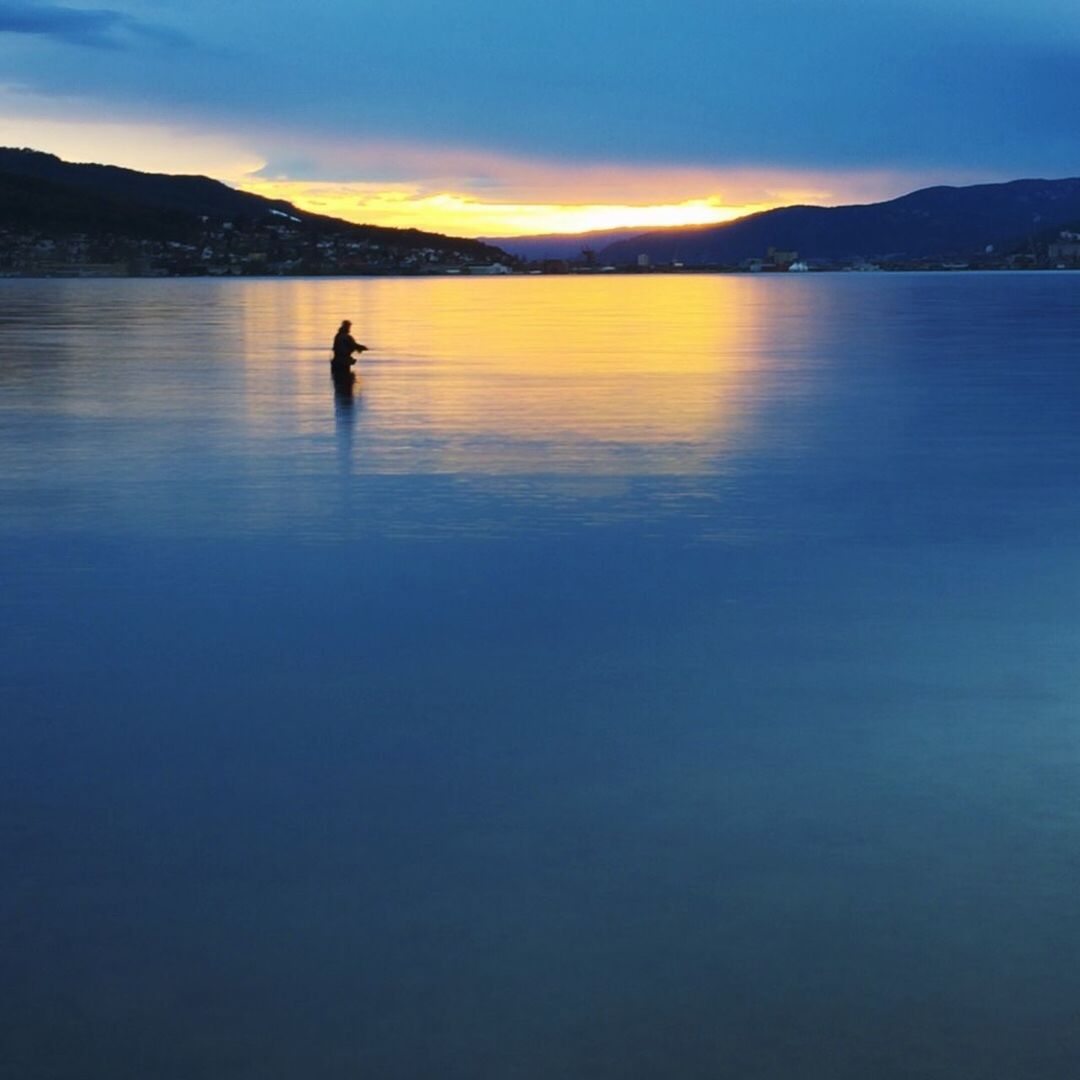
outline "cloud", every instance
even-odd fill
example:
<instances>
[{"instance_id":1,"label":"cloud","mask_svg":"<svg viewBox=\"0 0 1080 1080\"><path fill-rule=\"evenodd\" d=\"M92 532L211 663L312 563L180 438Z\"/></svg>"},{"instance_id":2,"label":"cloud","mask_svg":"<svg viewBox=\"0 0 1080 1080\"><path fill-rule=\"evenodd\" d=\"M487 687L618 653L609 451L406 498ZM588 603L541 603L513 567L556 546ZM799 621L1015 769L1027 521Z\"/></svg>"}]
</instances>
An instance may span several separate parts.
<instances>
[{"instance_id":1,"label":"cloud","mask_svg":"<svg viewBox=\"0 0 1080 1080\"><path fill-rule=\"evenodd\" d=\"M64 43L102 49L120 49L133 47L141 41L170 45L186 43L189 39L183 34L170 28L142 21L124 12L108 9L81 9L52 4L0 2L0 33L13 33L47 38Z\"/></svg>"},{"instance_id":2,"label":"cloud","mask_svg":"<svg viewBox=\"0 0 1080 1080\"><path fill-rule=\"evenodd\" d=\"M246 136L265 164L242 177L231 177L247 186L291 185L313 191L320 189L329 197L380 197L391 191L414 200L469 192L485 203L600 204L654 205L659 201L681 203L708 198L727 205L805 201L829 203L883 199L932 182L975 182L981 175L954 168L925 173L917 170L774 168L755 166L678 166L665 163L585 160L573 162L540 155L511 155L476 146L445 147L430 143L381 140L351 140L343 142L310 132L287 135L288 152L282 153L282 133L249 129Z\"/></svg>"},{"instance_id":3,"label":"cloud","mask_svg":"<svg viewBox=\"0 0 1080 1080\"><path fill-rule=\"evenodd\" d=\"M596 0L571 6L570 0L471 0L454 6L432 0L325 0L301 6L290 0L185 0L86 0L111 7L80 10L60 2L0 2L0 29L24 34L25 47L0 50L0 81L126 119L232 132L267 163L259 179L395 183L418 178L426 193L483 189L501 200L517 201L501 159L552 161L577 183L608 182L613 168L709 172L743 170L901 173L933 178L1072 174L1080 157L1080 85L1073 74L1080 59L1080 5L1070 0L848 0ZM138 47L154 35L171 35L156 24L162 11L199 51ZM55 55L73 40L85 45L76 65ZM547 202L564 195L536 188L528 197ZM696 197L708 188L680 189L669 198ZM397 150L403 143L422 148L410 161ZM449 154L471 150L474 160L448 161Z\"/></svg>"}]
</instances>

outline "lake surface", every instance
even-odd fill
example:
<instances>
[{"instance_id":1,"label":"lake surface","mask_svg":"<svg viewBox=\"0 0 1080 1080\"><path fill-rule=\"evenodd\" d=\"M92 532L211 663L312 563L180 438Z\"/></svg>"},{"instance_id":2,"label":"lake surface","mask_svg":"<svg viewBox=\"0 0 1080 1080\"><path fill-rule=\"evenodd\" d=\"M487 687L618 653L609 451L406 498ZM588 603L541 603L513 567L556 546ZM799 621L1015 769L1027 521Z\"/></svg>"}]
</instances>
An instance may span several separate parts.
<instances>
[{"instance_id":1,"label":"lake surface","mask_svg":"<svg viewBox=\"0 0 1080 1080\"><path fill-rule=\"evenodd\" d=\"M58 1080L713 1078L1062 1080L1080 1058L1080 276L1062 273L371 280L0 281L0 1077ZM334 394L328 342L343 317L369 346L354 395Z\"/></svg>"}]
</instances>

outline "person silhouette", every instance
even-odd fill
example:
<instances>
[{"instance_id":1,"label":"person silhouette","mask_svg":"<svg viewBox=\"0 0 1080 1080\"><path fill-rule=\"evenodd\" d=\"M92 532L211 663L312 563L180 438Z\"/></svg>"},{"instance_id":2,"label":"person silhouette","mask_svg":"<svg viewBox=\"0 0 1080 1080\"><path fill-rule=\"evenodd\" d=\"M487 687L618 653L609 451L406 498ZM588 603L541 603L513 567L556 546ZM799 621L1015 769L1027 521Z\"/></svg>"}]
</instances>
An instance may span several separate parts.
<instances>
[{"instance_id":1,"label":"person silhouette","mask_svg":"<svg viewBox=\"0 0 1080 1080\"><path fill-rule=\"evenodd\" d=\"M347 373L355 361L353 354L359 352L366 351L366 346L358 343L351 335L351 324L350 320L344 320L338 330L333 342L333 354L331 362L332 374Z\"/></svg>"}]
</instances>

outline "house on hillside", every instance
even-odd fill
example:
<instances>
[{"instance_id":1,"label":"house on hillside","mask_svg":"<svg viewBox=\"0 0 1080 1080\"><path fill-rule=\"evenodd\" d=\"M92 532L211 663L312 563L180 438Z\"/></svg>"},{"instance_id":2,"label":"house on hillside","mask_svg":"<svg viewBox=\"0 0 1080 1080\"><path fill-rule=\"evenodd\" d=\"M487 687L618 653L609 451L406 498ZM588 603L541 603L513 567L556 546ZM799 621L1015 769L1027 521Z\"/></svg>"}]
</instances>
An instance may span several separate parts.
<instances>
[{"instance_id":1,"label":"house on hillside","mask_svg":"<svg viewBox=\"0 0 1080 1080\"><path fill-rule=\"evenodd\" d=\"M1071 239L1065 239L1066 234L1063 233L1057 242L1048 245L1048 260L1052 266L1069 267L1080 267L1080 241Z\"/></svg>"}]
</instances>

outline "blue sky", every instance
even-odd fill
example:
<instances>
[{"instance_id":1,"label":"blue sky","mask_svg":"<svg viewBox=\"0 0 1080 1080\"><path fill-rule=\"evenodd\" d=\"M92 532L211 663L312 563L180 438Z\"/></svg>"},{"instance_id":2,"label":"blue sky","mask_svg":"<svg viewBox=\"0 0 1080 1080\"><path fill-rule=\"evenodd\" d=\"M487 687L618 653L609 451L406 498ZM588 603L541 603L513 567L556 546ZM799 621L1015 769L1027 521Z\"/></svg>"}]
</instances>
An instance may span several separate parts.
<instances>
[{"instance_id":1,"label":"blue sky","mask_svg":"<svg viewBox=\"0 0 1080 1080\"><path fill-rule=\"evenodd\" d=\"M0 1L0 142L23 141L36 127L47 150L86 160L95 130L100 159L138 165L149 154L170 171L210 171L231 181L376 206L446 197L484 204L651 204L714 199L716 206L763 206L803 192L813 202L891 195L924 183L1080 173L1080 4L1051 0L860 1L588 0L526 3L515 0L341 2L104 0L100 5Z\"/></svg>"}]
</instances>

